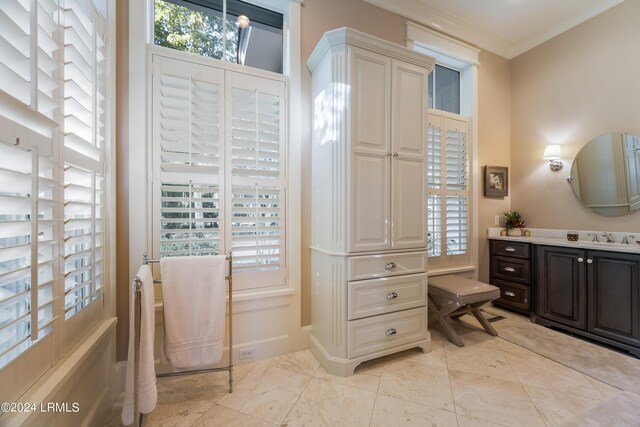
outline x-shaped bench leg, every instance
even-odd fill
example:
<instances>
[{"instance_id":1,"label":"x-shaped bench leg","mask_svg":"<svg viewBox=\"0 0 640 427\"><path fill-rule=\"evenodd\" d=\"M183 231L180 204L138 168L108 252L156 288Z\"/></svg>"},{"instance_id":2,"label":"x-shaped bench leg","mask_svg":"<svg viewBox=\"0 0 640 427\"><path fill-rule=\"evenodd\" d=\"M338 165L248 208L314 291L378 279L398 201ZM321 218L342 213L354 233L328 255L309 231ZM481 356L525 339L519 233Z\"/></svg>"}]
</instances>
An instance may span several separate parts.
<instances>
[{"instance_id":1,"label":"x-shaped bench leg","mask_svg":"<svg viewBox=\"0 0 640 427\"><path fill-rule=\"evenodd\" d=\"M443 307L439 307L431 295L428 298L429 307L432 311L434 317L438 320L442 327L445 334L451 342L460 347L465 345L451 324L448 316L460 308L461 307L454 302Z\"/></svg>"}]
</instances>

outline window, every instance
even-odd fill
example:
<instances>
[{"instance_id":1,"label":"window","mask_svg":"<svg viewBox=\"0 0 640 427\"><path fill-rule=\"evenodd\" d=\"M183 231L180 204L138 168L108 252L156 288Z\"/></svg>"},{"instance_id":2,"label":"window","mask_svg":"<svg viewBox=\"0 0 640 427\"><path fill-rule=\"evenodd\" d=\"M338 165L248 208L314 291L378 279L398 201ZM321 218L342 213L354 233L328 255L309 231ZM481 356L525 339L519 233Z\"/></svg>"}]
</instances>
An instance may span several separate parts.
<instances>
[{"instance_id":1,"label":"window","mask_svg":"<svg viewBox=\"0 0 640 427\"><path fill-rule=\"evenodd\" d=\"M467 136L468 132L468 120L434 110L430 110L428 118L427 157L427 214L428 254L432 267L458 264L457 260L468 261L469 223L469 184Z\"/></svg>"},{"instance_id":2,"label":"window","mask_svg":"<svg viewBox=\"0 0 640 427\"><path fill-rule=\"evenodd\" d=\"M275 72L282 73L283 65L283 15L239 0L155 0L154 39L155 44L204 56L247 65ZM240 29L238 20L239 16L249 17L249 27Z\"/></svg>"},{"instance_id":3,"label":"window","mask_svg":"<svg viewBox=\"0 0 640 427\"><path fill-rule=\"evenodd\" d=\"M106 86L106 22L91 2L75 0L41 0L37 1L5 0L0 5L0 119L2 133L0 137L0 383L13 385L0 391L0 400L13 401L32 384L102 317L105 281L105 218L107 151Z\"/></svg>"},{"instance_id":4,"label":"window","mask_svg":"<svg viewBox=\"0 0 640 427\"><path fill-rule=\"evenodd\" d=\"M173 58L168 54L153 56L154 77L152 93L153 99L153 128L154 186L152 190L155 200L153 209L154 225L153 239L157 257L233 253L234 286L236 290L284 285L285 199L285 84L283 78L271 79L233 71L211 65L204 65Z\"/></svg>"},{"instance_id":5,"label":"window","mask_svg":"<svg viewBox=\"0 0 640 427\"><path fill-rule=\"evenodd\" d=\"M460 114L460 72L437 64L429 76L429 93L428 104L429 108L434 108L441 111L445 111L456 114Z\"/></svg>"}]
</instances>

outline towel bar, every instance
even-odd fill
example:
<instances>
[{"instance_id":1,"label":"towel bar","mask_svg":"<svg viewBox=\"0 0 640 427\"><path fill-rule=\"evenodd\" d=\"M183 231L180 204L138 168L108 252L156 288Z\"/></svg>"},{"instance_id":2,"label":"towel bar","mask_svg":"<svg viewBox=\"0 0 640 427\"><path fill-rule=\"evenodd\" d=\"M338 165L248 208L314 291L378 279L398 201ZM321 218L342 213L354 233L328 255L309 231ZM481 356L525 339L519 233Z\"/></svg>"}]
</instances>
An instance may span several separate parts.
<instances>
[{"instance_id":1,"label":"towel bar","mask_svg":"<svg viewBox=\"0 0 640 427\"><path fill-rule=\"evenodd\" d=\"M142 425L144 414L138 412L138 381L139 375L140 341L141 305L141 300L140 296L142 284L141 279L136 275L131 285L131 303L134 304L134 329L135 333L134 344L134 426L138 427ZM225 256L228 263L228 270L229 274L224 277L228 284L228 297L229 301L228 306L228 366L213 368L164 373L155 376L159 378L212 372L229 371L229 393L233 392L233 356L232 299L232 252ZM143 253L143 264L147 265L151 263L159 263L160 259L149 259L147 253ZM162 283L161 280L154 280L154 283Z\"/></svg>"}]
</instances>

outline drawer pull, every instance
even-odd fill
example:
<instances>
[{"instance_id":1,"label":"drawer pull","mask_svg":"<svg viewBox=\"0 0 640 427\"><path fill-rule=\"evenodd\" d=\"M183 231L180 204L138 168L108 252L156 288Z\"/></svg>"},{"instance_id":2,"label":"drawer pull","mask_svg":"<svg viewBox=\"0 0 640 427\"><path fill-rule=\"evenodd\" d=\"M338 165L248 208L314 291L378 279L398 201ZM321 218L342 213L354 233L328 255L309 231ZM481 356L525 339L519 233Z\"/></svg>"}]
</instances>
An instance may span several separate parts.
<instances>
[{"instance_id":1,"label":"drawer pull","mask_svg":"<svg viewBox=\"0 0 640 427\"><path fill-rule=\"evenodd\" d=\"M585 260L581 257L580 257L576 260L580 263L581 263Z\"/></svg>"},{"instance_id":2,"label":"drawer pull","mask_svg":"<svg viewBox=\"0 0 640 427\"><path fill-rule=\"evenodd\" d=\"M516 249L512 247L507 247L506 246L505 251L510 252L516 252Z\"/></svg>"},{"instance_id":3,"label":"drawer pull","mask_svg":"<svg viewBox=\"0 0 640 427\"><path fill-rule=\"evenodd\" d=\"M387 300L391 300L397 298L398 298L398 294L395 292L391 292L387 294L386 298Z\"/></svg>"},{"instance_id":4,"label":"drawer pull","mask_svg":"<svg viewBox=\"0 0 640 427\"><path fill-rule=\"evenodd\" d=\"M385 270L391 270L396 268L397 266L397 264L393 262L389 262L384 266Z\"/></svg>"},{"instance_id":5,"label":"drawer pull","mask_svg":"<svg viewBox=\"0 0 640 427\"><path fill-rule=\"evenodd\" d=\"M594 263L593 262L593 260L591 259L587 259L587 263L590 264Z\"/></svg>"},{"instance_id":6,"label":"drawer pull","mask_svg":"<svg viewBox=\"0 0 640 427\"><path fill-rule=\"evenodd\" d=\"M511 272L515 272L515 269L512 267L506 267L505 266L504 271Z\"/></svg>"},{"instance_id":7,"label":"drawer pull","mask_svg":"<svg viewBox=\"0 0 640 427\"><path fill-rule=\"evenodd\" d=\"M397 332L395 328L390 328L386 330L385 333L386 336L391 336L396 334Z\"/></svg>"},{"instance_id":8,"label":"drawer pull","mask_svg":"<svg viewBox=\"0 0 640 427\"><path fill-rule=\"evenodd\" d=\"M515 293L514 293L510 291L506 291L505 290L504 295L511 297L515 297L516 296Z\"/></svg>"}]
</instances>

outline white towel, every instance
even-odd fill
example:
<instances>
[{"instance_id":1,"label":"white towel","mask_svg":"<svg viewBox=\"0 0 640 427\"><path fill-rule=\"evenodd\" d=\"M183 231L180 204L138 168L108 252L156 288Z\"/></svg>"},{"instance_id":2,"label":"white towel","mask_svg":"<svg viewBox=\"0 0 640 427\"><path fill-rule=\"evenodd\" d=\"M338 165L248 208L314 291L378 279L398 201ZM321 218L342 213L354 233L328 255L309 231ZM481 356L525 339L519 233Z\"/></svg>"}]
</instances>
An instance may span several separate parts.
<instances>
[{"instance_id":1,"label":"white towel","mask_svg":"<svg viewBox=\"0 0 640 427\"><path fill-rule=\"evenodd\" d=\"M139 270L137 275L142 282L140 295L141 303L140 336L140 345L138 387L138 410L145 414L150 412L155 408L157 401L157 393L154 354L155 315L154 286L152 273L149 265L143 265ZM125 381L125 393L122 411L122 421L125 426L134 423L134 363L135 331L134 327L135 305L130 303L128 358Z\"/></svg>"},{"instance_id":2,"label":"white towel","mask_svg":"<svg viewBox=\"0 0 640 427\"><path fill-rule=\"evenodd\" d=\"M164 312L165 346L166 356L175 369L186 369L206 366L221 362L225 325L225 278L226 256L210 256L169 257L161 259L161 266Z\"/></svg>"}]
</instances>

